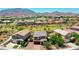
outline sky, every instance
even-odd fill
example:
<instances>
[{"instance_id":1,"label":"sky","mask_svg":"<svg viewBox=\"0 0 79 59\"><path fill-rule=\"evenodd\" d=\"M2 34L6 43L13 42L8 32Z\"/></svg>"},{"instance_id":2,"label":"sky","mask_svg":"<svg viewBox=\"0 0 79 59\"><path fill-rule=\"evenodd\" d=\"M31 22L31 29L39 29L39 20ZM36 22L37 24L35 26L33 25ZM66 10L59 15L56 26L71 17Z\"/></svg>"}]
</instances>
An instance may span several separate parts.
<instances>
[{"instance_id":1,"label":"sky","mask_svg":"<svg viewBox=\"0 0 79 59\"><path fill-rule=\"evenodd\" d=\"M79 13L79 8L29 8L32 10L36 12L42 12L40 13L47 12L52 12L56 11L63 12L70 12L75 13Z\"/></svg>"},{"instance_id":2,"label":"sky","mask_svg":"<svg viewBox=\"0 0 79 59\"><path fill-rule=\"evenodd\" d=\"M38 13L49 12L59 11L60 12L70 12L75 13L79 13L79 8L27 8ZM7 8L0 8L0 10L9 9ZM10 9L11 9L11 8L10 7Z\"/></svg>"}]
</instances>

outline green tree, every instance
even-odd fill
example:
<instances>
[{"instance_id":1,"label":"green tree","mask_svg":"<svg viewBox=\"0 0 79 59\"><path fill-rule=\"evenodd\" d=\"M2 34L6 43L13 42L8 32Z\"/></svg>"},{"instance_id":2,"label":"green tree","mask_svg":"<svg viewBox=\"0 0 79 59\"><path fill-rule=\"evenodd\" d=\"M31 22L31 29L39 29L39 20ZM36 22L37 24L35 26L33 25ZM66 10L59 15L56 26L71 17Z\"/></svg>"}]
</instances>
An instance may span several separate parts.
<instances>
[{"instance_id":1,"label":"green tree","mask_svg":"<svg viewBox=\"0 0 79 59\"><path fill-rule=\"evenodd\" d=\"M50 48L51 44L49 41L45 41L47 42L44 42L44 47L49 50L52 49Z\"/></svg>"},{"instance_id":2,"label":"green tree","mask_svg":"<svg viewBox=\"0 0 79 59\"><path fill-rule=\"evenodd\" d=\"M78 34L74 32L73 34L72 32L72 36L76 38L74 39L79 39L79 34Z\"/></svg>"},{"instance_id":3,"label":"green tree","mask_svg":"<svg viewBox=\"0 0 79 59\"><path fill-rule=\"evenodd\" d=\"M64 41L60 34L56 34L52 36L49 40L50 43L51 41L51 44L58 45L59 47L63 47L64 45Z\"/></svg>"},{"instance_id":4,"label":"green tree","mask_svg":"<svg viewBox=\"0 0 79 59\"><path fill-rule=\"evenodd\" d=\"M79 45L79 34L78 34L74 32L73 34L72 32L72 37L74 37L76 41L75 42L76 45Z\"/></svg>"}]
</instances>

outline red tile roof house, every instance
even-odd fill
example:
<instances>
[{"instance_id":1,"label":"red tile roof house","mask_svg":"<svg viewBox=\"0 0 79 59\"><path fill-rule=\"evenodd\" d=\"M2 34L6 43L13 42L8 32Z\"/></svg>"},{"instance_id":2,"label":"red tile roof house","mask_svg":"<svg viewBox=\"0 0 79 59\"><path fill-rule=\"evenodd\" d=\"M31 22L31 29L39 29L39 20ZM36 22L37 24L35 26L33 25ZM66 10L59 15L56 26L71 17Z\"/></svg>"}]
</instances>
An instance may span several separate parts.
<instances>
[{"instance_id":1,"label":"red tile roof house","mask_svg":"<svg viewBox=\"0 0 79 59\"><path fill-rule=\"evenodd\" d=\"M12 36L12 41L13 43L17 43L19 41L26 40L27 41L31 34L32 33L28 30L23 30L21 31L20 31L16 33Z\"/></svg>"},{"instance_id":2,"label":"red tile roof house","mask_svg":"<svg viewBox=\"0 0 79 59\"><path fill-rule=\"evenodd\" d=\"M79 34L79 26L72 26L70 29Z\"/></svg>"},{"instance_id":3,"label":"red tile roof house","mask_svg":"<svg viewBox=\"0 0 79 59\"><path fill-rule=\"evenodd\" d=\"M60 34L63 36L65 42L69 42L71 38L71 33L73 33L73 31L69 29L61 30L62 29L57 29L53 31Z\"/></svg>"}]
</instances>

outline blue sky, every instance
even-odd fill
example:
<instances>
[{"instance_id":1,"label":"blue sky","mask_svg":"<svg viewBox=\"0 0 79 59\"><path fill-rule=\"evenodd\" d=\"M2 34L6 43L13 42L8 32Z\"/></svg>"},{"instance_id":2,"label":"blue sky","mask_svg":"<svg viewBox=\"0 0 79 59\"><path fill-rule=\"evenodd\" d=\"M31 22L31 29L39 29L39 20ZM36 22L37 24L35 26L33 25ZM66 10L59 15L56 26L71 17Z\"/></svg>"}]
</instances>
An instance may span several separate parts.
<instances>
[{"instance_id":1,"label":"blue sky","mask_svg":"<svg viewBox=\"0 0 79 59\"><path fill-rule=\"evenodd\" d=\"M63 12L68 12L79 13L79 8L29 8L32 10L36 12L42 12L40 13L45 12L52 12L56 11Z\"/></svg>"},{"instance_id":2,"label":"blue sky","mask_svg":"<svg viewBox=\"0 0 79 59\"><path fill-rule=\"evenodd\" d=\"M79 8L27 8L29 9L39 13L40 11L40 13L47 12L52 12L56 11L63 12L68 12L79 13ZM0 10L6 9L8 8L0 8Z\"/></svg>"}]
</instances>

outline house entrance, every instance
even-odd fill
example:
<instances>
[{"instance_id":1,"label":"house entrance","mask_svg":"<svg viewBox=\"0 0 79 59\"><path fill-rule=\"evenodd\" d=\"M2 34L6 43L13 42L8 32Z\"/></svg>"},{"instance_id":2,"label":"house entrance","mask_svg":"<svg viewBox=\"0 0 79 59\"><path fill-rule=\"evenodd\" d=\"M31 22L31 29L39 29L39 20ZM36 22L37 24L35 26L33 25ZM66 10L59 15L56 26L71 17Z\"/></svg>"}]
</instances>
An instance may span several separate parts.
<instances>
[{"instance_id":1,"label":"house entrance","mask_svg":"<svg viewBox=\"0 0 79 59\"><path fill-rule=\"evenodd\" d=\"M34 44L39 45L40 45L40 42L34 42Z\"/></svg>"}]
</instances>

